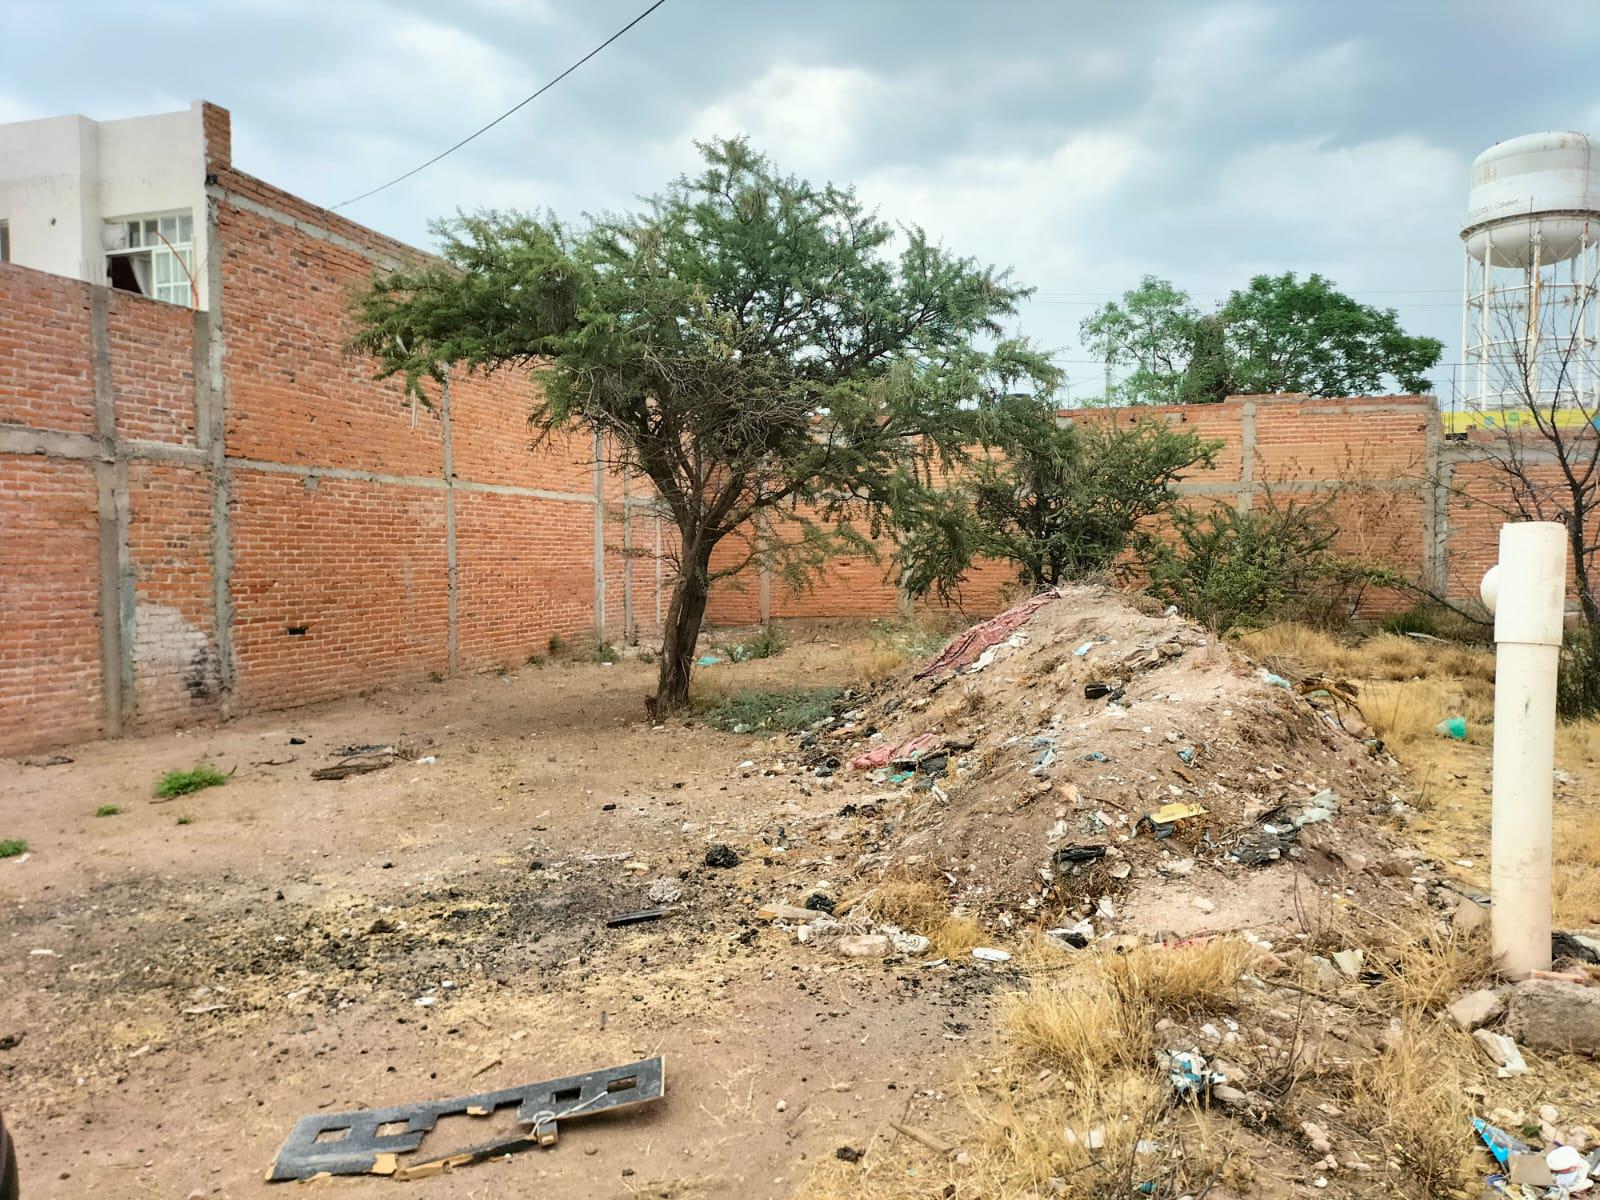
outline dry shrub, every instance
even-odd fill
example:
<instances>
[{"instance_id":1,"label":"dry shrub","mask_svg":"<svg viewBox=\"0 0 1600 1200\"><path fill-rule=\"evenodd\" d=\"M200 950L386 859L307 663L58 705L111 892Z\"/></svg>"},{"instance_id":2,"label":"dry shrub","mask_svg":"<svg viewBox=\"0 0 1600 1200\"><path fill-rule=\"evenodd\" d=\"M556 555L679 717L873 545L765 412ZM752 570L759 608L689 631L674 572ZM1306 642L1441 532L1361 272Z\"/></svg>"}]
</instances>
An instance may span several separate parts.
<instances>
[{"instance_id":1,"label":"dry shrub","mask_svg":"<svg viewBox=\"0 0 1600 1200\"><path fill-rule=\"evenodd\" d=\"M1559 927L1600 925L1600 824L1587 812L1564 815L1553 832L1553 863L1552 896L1554 922Z\"/></svg>"},{"instance_id":2,"label":"dry shrub","mask_svg":"<svg viewBox=\"0 0 1600 1200\"><path fill-rule=\"evenodd\" d=\"M1493 972L1487 933L1481 929L1466 933L1430 925L1410 930L1402 929L1398 942L1369 956L1372 965L1386 976L1371 993L1383 1007L1399 1012L1419 1014L1440 1010L1463 992L1484 984Z\"/></svg>"},{"instance_id":3,"label":"dry shrub","mask_svg":"<svg viewBox=\"0 0 1600 1200\"><path fill-rule=\"evenodd\" d=\"M851 683L862 685L874 683L904 666L910 660L905 648L889 643L875 642L865 646L855 648L852 653L849 674Z\"/></svg>"},{"instance_id":4,"label":"dry shrub","mask_svg":"<svg viewBox=\"0 0 1600 1200\"><path fill-rule=\"evenodd\" d=\"M1245 942L1221 937L1202 943L1165 948L1150 945L1102 961L1101 970L1110 988L1133 1004L1153 1008L1161 1013L1187 1016L1203 1012L1228 1011L1235 1006L1237 981L1257 953Z\"/></svg>"},{"instance_id":5,"label":"dry shrub","mask_svg":"<svg viewBox=\"0 0 1600 1200\"><path fill-rule=\"evenodd\" d=\"M969 956L972 950L984 943L984 931L977 921L969 917L948 915L935 927L926 933L931 938L933 955L955 959Z\"/></svg>"},{"instance_id":6,"label":"dry shrub","mask_svg":"<svg viewBox=\"0 0 1600 1200\"><path fill-rule=\"evenodd\" d=\"M1400 745L1438 736L1436 726L1448 717L1461 716L1467 720L1469 742L1486 742L1489 737L1489 720L1492 715L1492 698L1471 695L1462 689L1455 680L1413 679L1405 681L1367 684L1360 689L1359 704L1363 717L1382 738Z\"/></svg>"},{"instance_id":7,"label":"dry shrub","mask_svg":"<svg viewBox=\"0 0 1600 1200\"><path fill-rule=\"evenodd\" d=\"M1358 680L1392 681L1448 677L1462 680L1464 690L1477 696L1485 685L1492 685L1494 674L1493 650L1455 643L1424 641L1397 634L1380 634L1355 642L1344 642L1320 629L1297 623L1282 623L1239 635L1237 640L1247 652L1290 675L1327 674Z\"/></svg>"},{"instance_id":8,"label":"dry shrub","mask_svg":"<svg viewBox=\"0 0 1600 1200\"><path fill-rule=\"evenodd\" d=\"M863 916L876 922L896 925L903 929L930 936L949 916L949 906L941 878L930 874L920 874L898 868L889 872L877 883L847 900L847 910L853 916Z\"/></svg>"},{"instance_id":9,"label":"dry shrub","mask_svg":"<svg viewBox=\"0 0 1600 1200\"><path fill-rule=\"evenodd\" d=\"M1453 1196L1482 1174L1472 1127L1473 1103L1466 1084L1474 1078L1471 1042L1435 1019L1412 1013L1405 1018L1400 1031L1377 1057L1357 1061L1350 1070L1347 1119L1365 1128L1386 1153L1401 1164L1395 1184L1403 1184L1403 1194L1427 1197Z\"/></svg>"},{"instance_id":10,"label":"dry shrub","mask_svg":"<svg viewBox=\"0 0 1600 1200\"><path fill-rule=\"evenodd\" d=\"M1600 763L1600 720L1589 720L1559 725L1557 731L1557 760L1570 768Z\"/></svg>"},{"instance_id":11,"label":"dry shrub","mask_svg":"<svg viewBox=\"0 0 1600 1200\"><path fill-rule=\"evenodd\" d=\"M958 1139L971 1161L959 1166L904 1140L893 1152L873 1153L858 1167L826 1162L800 1188L802 1200L902 1200L945 1195L970 1200L1038 1195L1071 1200L1137 1195L1141 1184L1152 1183L1154 1196L1200 1195L1219 1180L1242 1187L1251 1173L1234 1163L1240 1136L1231 1121L1193 1108L1169 1109L1171 1090L1156 1056L1155 1022L1163 1015L1196 1011L1209 999L1228 1007L1250 950L1238 942L1220 940L1170 951L1149 947L1125 955L1079 955L1070 971L1041 973L1027 989L1004 1000L999 1018L1006 1042L993 1069L975 1076L967 1091L971 1112ZM1100 1150L1087 1148L1091 1130L1105 1138Z\"/></svg>"}]
</instances>

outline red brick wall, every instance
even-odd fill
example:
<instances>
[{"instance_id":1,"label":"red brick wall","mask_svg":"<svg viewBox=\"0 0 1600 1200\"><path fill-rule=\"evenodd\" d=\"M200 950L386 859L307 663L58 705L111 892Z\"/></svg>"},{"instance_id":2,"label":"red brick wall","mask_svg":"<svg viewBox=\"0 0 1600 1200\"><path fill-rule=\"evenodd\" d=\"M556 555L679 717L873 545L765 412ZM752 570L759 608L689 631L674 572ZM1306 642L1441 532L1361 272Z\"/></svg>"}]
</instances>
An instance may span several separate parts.
<instances>
[{"instance_id":1,"label":"red brick wall","mask_svg":"<svg viewBox=\"0 0 1600 1200\"><path fill-rule=\"evenodd\" d=\"M0 455L0 751L92 738L102 731L96 486L90 463Z\"/></svg>"}]
</instances>

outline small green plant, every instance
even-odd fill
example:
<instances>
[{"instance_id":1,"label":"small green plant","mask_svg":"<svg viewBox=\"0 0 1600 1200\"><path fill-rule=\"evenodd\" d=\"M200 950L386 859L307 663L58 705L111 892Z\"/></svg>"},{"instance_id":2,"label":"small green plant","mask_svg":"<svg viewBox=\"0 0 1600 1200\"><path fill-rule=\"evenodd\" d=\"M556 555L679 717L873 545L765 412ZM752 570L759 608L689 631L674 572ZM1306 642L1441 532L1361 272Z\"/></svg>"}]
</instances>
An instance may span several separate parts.
<instances>
[{"instance_id":1,"label":"small green plant","mask_svg":"<svg viewBox=\"0 0 1600 1200\"><path fill-rule=\"evenodd\" d=\"M596 640L592 652L592 661L596 663L616 663L619 659L619 654L613 643L605 640Z\"/></svg>"},{"instance_id":2,"label":"small green plant","mask_svg":"<svg viewBox=\"0 0 1600 1200\"><path fill-rule=\"evenodd\" d=\"M1335 625L1353 609L1362 589L1380 578L1373 567L1337 556L1331 548L1338 531L1330 500L1280 500L1269 494L1263 506L1243 512L1222 506L1200 515L1183 510L1174 515L1175 545L1149 538L1142 547L1149 574L1149 592L1221 633L1236 627L1251 628L1285 620L1298 620L1320 625Z\"/></svg>"},{"instance_id":3,"label":"small green plant","mask_svg":"<svg viewBox=\"0 0 1600 1200\"><path fill-rule=\"evenodd\" d=\"M171 798L190 794L210 787L224 785L229 777L209 765L201 765L187 771L170 771L157 784L156 795L162 798Z\"/></svg>"},{"instance_id":4,"label":"small green plant","mask_svg":"<svg viewBox=\"0 0 1600 1200\"><path fill-rule=\"evenodd\" d=\"M1380 625L1384 632L1403 635L1417 633L1435 637L1440 636L1435 610L1429 607L1419 606L1386 618Z\"/></svg>"},{"instance_id":5,"label":"small green plant","mask_svg":"<svg viewBox=\"0 0 1600 1200\"><path fill-rule=\"evenodd\" d=\"M181 815L176 820L176 824L180 826L188 825L193 823L193 817L186 815Z\"/></svg>"},{"instance_id":6,"label":"small green plant","mask_svg":"<svg viewBox=\"0 0 1600 1200\"><path fill-rule=\"evenodd\" d=\"M1577 721L1600 716L1600 643L1588 629L1580 626L1567 630L1560 659L1557 687L1557 711L1562 720Z\"/></svg>"},{"instance_id":7,"label":"small green plant","mask_svg":"<svg viewBox=\"0 0 1600 1200\"><path fill-rule=\"evenodd\" d=\"M16 857L26 852L29 844L23 839L0 839L0 858Z\"/></svg>"},{"instance_id":8,"label":"small green plant","mask_svg":"<svg viewBox=\"0 0 1600 1200\"><path fill-rule=\"evenodd\" d=\"M122 813L123 809L119 806L112 804L103 804L96 808L93 815L96 817L108 817L118 815Z\"/></svg>"},{"instance_id":9,"label":"small green plant","mask_svg":"<svg viewBox=\"0 0 1600 1200\"><path fill-rule=\"evenodd\" d=\"M527 658L527 665L535 667L542 667L545 662L545 655L535 652L529 654Z\"/></svg>"},{"instance_id":10,"label":"small green plant","mask_svg":"<svg viewBox=\"0 0 1600 1200\"><path fill-rule=\"evenodd\" d=\"M779 692L755 691L741 692L706 707L702 715L708 723L723 730L734 732L801 731L831 716L843 689L832 687Z\"/></svg>"},{"instance_id":11,"label":"small green plant","mask_svg":"<svg viewBox=\"0 0 1600 1200\"><path fill-rule=\"evenodd\" d=\"M746 661L770 658L780 654L787 648L787 639L781 629L771 625L766 625L753 637L733 647L730 656L736 661Z\"/></svg>"},{"instance_id":12,"label":"small green plant","mask_svg":"<svg viewBox=\"0 0 1600 1200\"><path fill-rule=\"evenodd\" d=\"M548 653L552 656L559 655L566 647L566 641L558 634L552 634L549 638L547 644Z\"/></svg>"}]
</instances>

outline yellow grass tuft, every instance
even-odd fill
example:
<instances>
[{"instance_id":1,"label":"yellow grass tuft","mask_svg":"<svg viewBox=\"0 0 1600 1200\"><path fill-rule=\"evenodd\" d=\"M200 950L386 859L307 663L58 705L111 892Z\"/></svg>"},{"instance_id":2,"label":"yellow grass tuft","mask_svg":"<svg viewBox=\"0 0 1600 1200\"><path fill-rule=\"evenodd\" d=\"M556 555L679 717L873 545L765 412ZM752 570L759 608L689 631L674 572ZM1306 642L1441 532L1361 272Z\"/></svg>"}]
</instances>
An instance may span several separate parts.
<instances>
[{"instance_id":1,"label":"yellow grass tuft","mask_svg":"<svg viewBox=\"0 0 1600 1200\"><path fill-rule=\"evenodd\" d=\"M1399 744L1439 737L1436 729L1440 722L1455 716L1465 717L1468 728L1468 741L1486 743L1491 740L1489 723L1492 716L1492 697L1473 692L1454 679L1417 678L1399 682L1368 683L1360 689L1359 705L1366 722L1385 740Z\"/></svg>"}]
</instances>

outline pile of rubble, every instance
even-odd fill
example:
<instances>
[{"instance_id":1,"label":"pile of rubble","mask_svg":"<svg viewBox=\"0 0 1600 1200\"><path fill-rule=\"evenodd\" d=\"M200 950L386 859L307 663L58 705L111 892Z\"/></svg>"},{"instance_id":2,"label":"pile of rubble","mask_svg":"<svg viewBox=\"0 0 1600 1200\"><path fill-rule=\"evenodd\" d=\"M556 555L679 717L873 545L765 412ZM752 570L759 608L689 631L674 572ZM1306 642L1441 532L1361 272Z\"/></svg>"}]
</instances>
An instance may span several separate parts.
<instances>
[{"instance_id":1,"label":"pile of rubble","mask_svg":"<svg viewBox=\"0 0 1600 1200\"><path fill-rule=\"evenodd\" d=\"M807 740L806 751L824 773L847 761L852 776L892 789L902 802L892 837L869 849L859 867L932 870L945 876L953 901L1006 922L1024 914L1066 908L1080 937L1139 901L1145 885L1157 884L1167 906L1183 891L1182 910L1152 928L1181 933L1222 922L1239 877L1293 858L1314 874L1348 876L1353 889L1386 875L1410 892L1413 856L1398 848L1373 819L1402 810L1397 768L1338 685L1289 684L1171 612L1150 614L1108 588L1081 586L1050 591L958 637L936 660Z\"/></svg>"}]
</instances>

